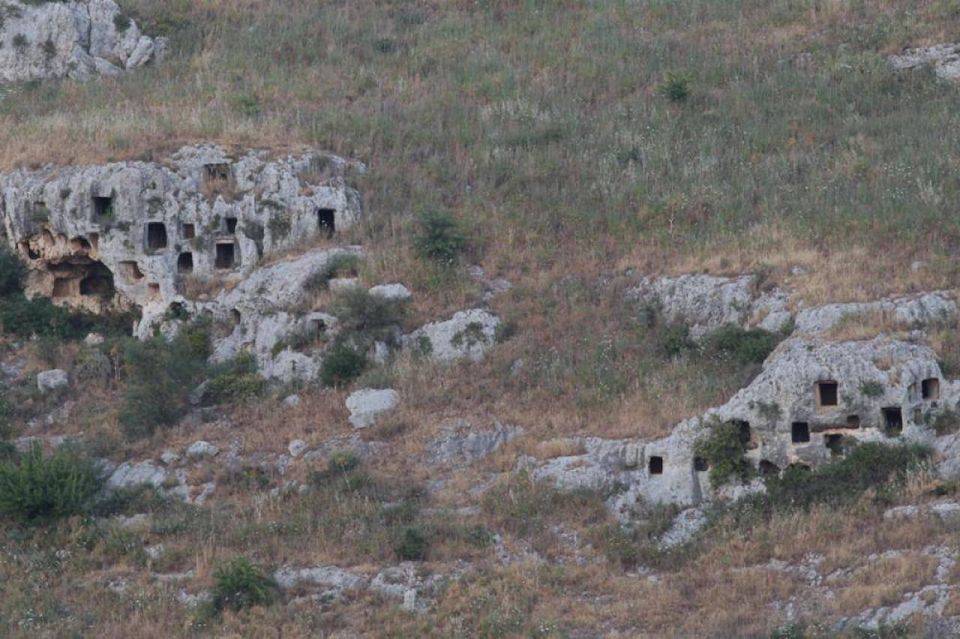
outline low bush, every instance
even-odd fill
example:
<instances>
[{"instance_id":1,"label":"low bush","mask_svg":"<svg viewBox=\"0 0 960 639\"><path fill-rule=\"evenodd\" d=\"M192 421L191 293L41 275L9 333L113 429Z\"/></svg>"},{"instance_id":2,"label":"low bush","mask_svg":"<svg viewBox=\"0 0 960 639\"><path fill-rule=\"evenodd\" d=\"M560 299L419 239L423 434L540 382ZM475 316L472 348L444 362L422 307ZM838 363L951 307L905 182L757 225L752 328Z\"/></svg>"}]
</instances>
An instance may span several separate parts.
<instances>
[{"instance_id":1,"label":"low bush","mask_svg":"<svg viewBox=\"0 0 960 639\"><path fill-rule=\"evenodd\" d=\"M675 323L665 325L656 329L656 341L661 355L669 359L675 358L690 350L694 349L696 345L690 337L689 327L684 324Z\"/></svg>"},{"instance_id":2,"label":"low bush","mask_svg":"<svg viewBox=\"0 0 960 639\"><path fill-rule=\"evenodd\" d=\"M151 436L157 427L172 425L184 415L189 407L189 395L204 377L207 371L207 358L209 354L209 334L206 326L198 324L183 328L175 338L168 342L163 337L155 337L147 341L127 340L124 350L124 359L126 375L126 388L120 412L120 426L124 434L131 439Z\"/></svg>"},{"instance_id":3,"label":"low bush","mask_svg":"<svg viewBox=\"0 0 960 639\"><path fill-rule=\"evenodd\" d=\"M706 460L710 467L709 475L712 486L717 487L733 480L744 482L748 480L754 475L754 468L745 456L746 449L741 437L740 426L731 422L723 422L715 421L708 424L706 433L697 440L694 447L694 454Z\"/></svg>"},{"instance_id":4,"label":"low bush","mask_svg":"<svg viewBox=\"0 0 960 639\"><path fill-rule=\"evenodd\" d=\"M960 412L953 409L947 408L933 418L931 425L937 436L941 436L957 432L960 428ZM0 414L0 419L2 419L2 414Z\"/></svg>"},{"instance_id":5,"label":"low bush","mask_svg":"<svg viewBox=\"0 0 960 639\"><path fill-rule=\"evenodd\" d=\"M416 235L413 242L414 251L421 259L443 265L451 265L457 262L460 256L467 247L467 238L460 222L451 214L438 211L427 211L420 216Z\"/></svg>"},{"instance_id":6,"label":"low bush","mask_svg":"<svg viewBox=\"0 0 960 639\"><path fill-rule=\"evenodd\" d=\"M414 527L407 527L404 530L400 540L395 549L396 556L401 561L422 561L426 559L427 552L429 544L428 539L424 532L418 528Z\"/></svg>"},{"instance_id":7,"label":"low bush","mask_svg":"<svg viewBox=\"0 0 960 639\"><path fill-rule=\"evenodd\" d=\"M762 363L779 342L781 338L777 334L758 328L745 329L734 324L727 324L706 335L703 341L704 352L707 356L726 361L731 361L742 366Z\"/></svg>"},{"instance_id":8,"label":"low bush","mask_svg":"<svg viewBox=\"0 0 960 639\"><path fill-rule=\"evenodd\" d=\"M277 584L271 577L266 575L244 558L240 558L220 567L215 570L211 606L218 613L228 608L235 611L256 606L268 606L277 599Z\"/></svg>"},{"instance_id":9,"label":"low bush","mask_svg":"<svg viewBox=\"0 0 960 639\"><path fill-rule=\"evenodd\" d=\"M0 462L0 514L22 521L30 521L54 519L82 513L102 486L102 480L93 462L71 451L60 450L45 458L41 446L36 444L17 459L10 459Z\"/></svg>"},{"instance_id":10,"label":"low bush","mask_svg":"<svg viewBox=\"0 0 960 639\"><path fill-rule=\"evenodd\" d=\"M242 353L233 360L218 367L216 371L211 374L204 399L207 403L221 403L230 401L250 399L261 395L266 387L266 380L258 374L256 359L251 353Z\"/></svg>"},{"instance_id":11,"label":"low bush","mask_svg":"<svg viewBox=\"0 0 960 639\"><path fill-rule=\"evenodd\" d=\"M352 347L345 343L339 342L326 354L321 365L320 378L324 385L330 387L338 387L346 385L361 375L367 366L367 362L365 356Z\"/></svg>"},{"instance_id":12,"label":"low bush","mask_svg":"<svg viewBox=\"0 0 960 639\"><path fill-rule=\"evenodd\" d=\"M767 481L767 494L764 498L778 509L791 508L807 509L818 504L840 505L854 501L869 489L875 489L881 492L902 480L908 470L917 466L929 457L930 451L917 445L905 446L888 446L877 443L865 443L852 448L844 459L810 470L797 466L789 467L779 476L772 476Z\"/></svg>"},{"instance_id":13,"label":"low bush","mask_svg":"<svg viewBox=\"0 0 960 639\"><path fill-rule=\"evenodd\" d=\"M0 246L0 297L6 297L22 290L22 282L26 273L26 269L20 259L12 252L4 246Z\"/></svg>"},{"instance_id":14,"label":"low bush","mask_svg":"<svg viewBox=\"0 0 960 639\"><path fill-rule=\"evenodd\" d=\"M395 326L404 318L406 309L405 303L370 294L367 290L359 287L351 287L337 294L332 305L332 312L339 320L342 330L347 332L353 338L364 344L369 344L376 340L392 343L395 339Z\"/></svg>"},{"instance_id":15,"label":"low bush","mask_svg":"<svg viewBox=\"0 0 960 639\"><path fill-rule=\"evenodd\" d=\"M677 103L681 103L686 102L689 97L691 92L690 85L692 79L688 73L676 71L667 71L664 75L664 77L657 89L660 94L672 102Z\"/></svg>"}]
</instances>

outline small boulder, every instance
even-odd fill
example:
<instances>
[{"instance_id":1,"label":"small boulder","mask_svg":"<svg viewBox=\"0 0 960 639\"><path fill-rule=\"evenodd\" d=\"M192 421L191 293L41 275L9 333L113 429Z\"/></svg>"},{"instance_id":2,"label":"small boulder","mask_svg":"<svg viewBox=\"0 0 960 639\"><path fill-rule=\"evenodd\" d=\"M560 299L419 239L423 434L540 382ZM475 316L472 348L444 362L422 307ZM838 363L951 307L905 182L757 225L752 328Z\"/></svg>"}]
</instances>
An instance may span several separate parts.
<instances>
[{"instance_id":1,"label":"small boulder","mask_svg":"<svg viewBox=\"0 0 960 639\"><path fill-rule=\"evenodd\" d=\"M336 278L329 280L328 285L331 292L338 292L354 288L359 286L359 279L354 277L348 277L344 278Z\"/></svg>"},{"instance_id":2,"label":"small boulder","mask_svg":"<svg viewBox=\"0 0 960 639\"><path fill-rule=\"evenodd\" d=\"M163 452L160 456L160 459L163 464L167 466L173 465L181 459L180 455L173 451L168 450Z\"/></svg>"},{"instance_id":3,"label":"small boulder","mask_svg":"<svg viewBox=\"0 0 960 639\"><path fill-rule=\"evenodd\" d=\"M216 456L219 452L219 448L208 442L207 441L199 440L189 446L186 452L187 456L193 459L198 459Z\"/></svg>"},{"instance_id":4,"label":"small boulder","mask_svg":"<svg viewBox=\"0 0 960 639\"><path fill-rule=\"evenodd\" d=\"M283 399L282 403L286 406L291 408L299 406L301 404L301 400L300 395L292 394Z\"/></svg>"},{"instance_id":5,"label":"small boulder","mask_svg":"<svg viewBox=\"0 0 960 639\"><path fill-rule=\"evenodd\" d=\"M88 346L96 346L100 345L104 343L104 338L101 334L95 333L89 333L82 342Z\"/></svg>"},{"instance_id":6,"label":"small boulder","mask_svg":"<svg viewBox=\"0 0 960 639\"><path fill-rule=\"evenodd\" d=\"M289 442L288 447L288 451L291 457L297 458L303 453L306 448L306 443L302 440L296 439Z\"/></svg>"},{"instance_id":7,"label":"small boulder","mask_svg":"<svg viewBox=\"0 0 960 639\"><path fill-rule=\"evenodd\" d=\"M365 428L373 425L378 416L395 408L401 399L397 391L390 389L361 389L350 395L346 401L346 406L350 413L349 421L357 428Z\"/></svg>"},{"instance_id":8,"label":"small boulder","mask_svg":"<svg viewBox=\"0 0 960 639\"><path fill-rule=\"evenodd\" d=\"M403 284L396 283L375 286L369 289L370 295L377 296L387 300L400 302L407 301L412 297L411 293Z\"/></svg>"},{"instance_id":9,"label":"small boulder","mask_svg":"<svg viewBox=\"0 0 960 639\"><path fill-rule=\"evenodd\" d=\"M69 386L69 379L67 373L59 368L40 372L37 377L37 382L38 388L42 394L45 394Z\"/></svg>"},{"instance_id":10,"label":"small boulder","mask_svg":"<svg viewBox=\"0 0 960 639\"><path fill-rule=\"evenodd\" d=\"M450 361L460 359L481 360L486 352L495 342L496 330L501 322L497 316L483 309L472 309L456 313L451 319L425 325L404 338L404 345L425 356L440 361Z\"/></svg>"}]
</instances>

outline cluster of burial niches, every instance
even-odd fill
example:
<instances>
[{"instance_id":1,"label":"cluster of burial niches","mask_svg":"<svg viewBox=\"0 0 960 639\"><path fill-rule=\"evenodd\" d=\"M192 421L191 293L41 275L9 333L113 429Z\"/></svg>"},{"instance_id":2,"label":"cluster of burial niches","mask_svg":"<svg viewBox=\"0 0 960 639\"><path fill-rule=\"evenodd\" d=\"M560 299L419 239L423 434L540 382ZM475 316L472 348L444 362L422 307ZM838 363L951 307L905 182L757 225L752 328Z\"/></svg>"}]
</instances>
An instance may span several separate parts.
<instances>
[{"instance_id":1,"label":"cluster of burial niches","mask_svg":"<svg viewBox=\"0 0 960 639\"><path fill-rule=\"evenodd\" d=\"M922 436L922 432L941 406L941 380L938 376L907 380L903 387L884 388L877 382L872 386L853 379L845 385L844 379L822 379L806 385L801 394L807 397L789 413L781 412L777 404L752 401L740 407L752 410L718 411L722 414L736 413L756 415L752 422L747 419L725 419L720 421L735 425L747 456L762 475L774 475L790 465L805 469L844 455L855 442L889 440L901 437L911 439ZM669 448L650 447L646 457L647 473L653 480L667 472L688 472L671 465ZM695 476L710 470L708 460L694 455L691 468ZM905 400L898 403L887 403L892 394Z\"/></svg>"},{"instance_id":2,"label":"cluster of burial niches","mask_svg":"<svg viewBox=\"0 0 960 639\"><path fill-rule=\"evenodd\" d=\"M345 184L345 172L356 167L337 157L314 153L269 160L264 153L250 153L233 162L217 147L188 147L163 163L130 162L91 167L64 167L11 173L0 177L0 206L9 242L18 249L30 267L28 294L49 296L56 302L99 312L114 307L162 303L184 293L189 280L240 278L271 252L299 245L313 238L330 236L351 224L360 213L360 196Z\"/></svg>"}]
</instances>

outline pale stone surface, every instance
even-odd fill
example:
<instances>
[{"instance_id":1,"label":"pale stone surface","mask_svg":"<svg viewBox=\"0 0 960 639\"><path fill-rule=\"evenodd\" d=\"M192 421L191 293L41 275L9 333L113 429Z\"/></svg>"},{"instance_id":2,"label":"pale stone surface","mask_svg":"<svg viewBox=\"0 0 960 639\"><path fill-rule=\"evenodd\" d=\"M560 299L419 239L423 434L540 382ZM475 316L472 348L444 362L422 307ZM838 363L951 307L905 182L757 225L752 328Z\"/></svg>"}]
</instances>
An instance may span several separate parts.
<instances>
[{"instance_id":1,"label":"pale stone surface","mask_svg":"<svg viewBox=\"0 0 960 639\"><path fill-rule=\"evenodd\" d=\"M412 296L411 292L404 285L397 283L385 284L375 286L369 289L369 294L380 297L388 300L401 302L408 301Z\"/></svg>"},{"instance_id":2,"label":"pale stone surface","mask_svg":"<svg viewBox=\"0 0 960 639\"><path fill-rule=\"evenodd\" d=\"M933 66L936 74L940 79L951 81L960 80L960 44L954 43L947 43L928 47L908 49L901 54L890 56L889 60L892 66L897 69L914 69L926 66Z\"/></svg>"},{"instance_id":3,"label":"pale stone surface","mask_svg":"<svg viewBox=\"0 0 960 639\"><path fill-rule=\"evenodd\" d=\"M277 570L273 575L278 585L282 589L287 590L299 585L304 584L323 587L329 591L338 593L348 590L358 590L366 587L369 581L366 577L334 566L323 566L300 568L286 566Z\"/></svg>"},{"instance_id":4,"label":"pale stone surface","mask_svg":"<svg viewBox=\"0 0 960 639\"><path fill-rule=\"evenodd\" d=\"M431 323L424 326L403 338L404 346L433 359L441 361L451 361L459 359L481 360L485 354L495 343L496 330L501 320L495 315L483 309L471 309L458 312L449 320Z\"/></svg>"},{"instance_id":5,"label":"pale stone surface","mask_svg":"<svg viewBox=\"0 0 960 639\"><path fill-rule=\"evenodd\" d=\"M306 449L306 443L302 440L296 439L289 442L288 447L288 451L291 457L295 458L300 456Z\"/></svg>"},{"instance_id":6,"label":"pale stone surface","mask_svg":"<svg viewBox=\"0 0 960 639\"><path fill-rule=\"evenodd\" d=\"M114 0L92 0L25 4L17 0L3 0L0 10L0 84L54 78L84 79L97 74L114 76L162 58L167 50L167 39L152 38L141 33L137 23L125 17Z\"/></svg>"},{"instance_id":7,"label":"pale stone surface","mask_svg":"<svg viewBox=\"0 0 960 639\"><path fill-rule=\"evenodd\" d=\"M399 404L400 396L397 391L390 389L361 389L351 394L346 401L346 406L350 413L349 419L355 428L366 428L375 424L378 417L383 414L392 410Z\"/></svg>"},{"instance_id":8,"label":"pale stone surface","mask_svg":"<svg viewBox=\"0 0 960 639\"><path fill-rule=\"evenodd\" d=\"M426 453L428 461L432 464L450 464L469 463L484 458L524 431L521 427L496 423L493 429L485 430L476 430L469 422L459 420L444 427L439 436L427 445Z\"/></svg>"},{"instance_id":9,"label":"pale stone surface","mask_svg":"<svg viewBox=\"0 0 960 639\"><path fill-rule=\"evenodd\" d=\"M220 452L218 447L204 440L199 440L189 446L186 451L187 456L193 459L198 459L217 456L216 455Z\"/></svg>"},{"instance_id":10,"label":"pale stone surface","mask_svg":"<svg viewBox=\"0 0 960 639\"><path fill-rule=\"evenodd\" d=\"M37 385L39 390L44 394L69 386L69 378L67 373L60 369L53 369L41 372L37 376Z\"/></svg>"}]
</instances>

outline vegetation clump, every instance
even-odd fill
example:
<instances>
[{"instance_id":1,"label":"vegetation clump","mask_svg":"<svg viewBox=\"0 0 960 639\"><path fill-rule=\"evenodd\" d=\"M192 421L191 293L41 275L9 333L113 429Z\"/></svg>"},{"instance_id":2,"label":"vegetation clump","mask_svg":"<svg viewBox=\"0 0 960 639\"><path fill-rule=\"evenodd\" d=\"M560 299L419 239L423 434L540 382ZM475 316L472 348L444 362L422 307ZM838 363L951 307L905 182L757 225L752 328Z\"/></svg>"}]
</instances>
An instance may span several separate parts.
<instances>
[{"instance_id":1,"label":"vegetation clump","mask_svg":"<svg viewBox=\"0 0 960 639\"><path fill-rule=\"evenodd\" d=\"M704 459L709 465L709 475L711 483L714 487L718 487L730 481L737 481L744 482L752 478L754 474L754 468L745 456L746 448L740 427L737 423L716 421L708 424L706 433L697 440L694 447L695 455Z\"/></svg>"},{"instance_id":2,"label":"vegetation clump","mask_svg":"<svg viewBox=\"0 0 960 639\"><path fill-rule=\"evenodd\" d=\"M30 450L16 458L0 461L0 514L25 522L55 519L83 513L103 483L93 462L72 451L61 449L45 458L40 443L35 443Z\"/></svg>"},{"instance_id":3,"label":"vegetation clump","mask_svg":"<svg viewBox=\"0 0 960 639\"><path fill-rule=\"evenodd\" d=\"M214 610L218 613L228 609L237 611L255 606L268 606L277 599L277 583L244 558L239 558L217 568L214 575L214 584L211 603Z\"/></svg>"},{"instance_id":4,"label":"vegetation clump","mask_svg":"<svg viewBox=\"0 0 960 639\"><path fill-rule=\"evenodd\" d=\"M418 221L417 232L413 242L413 246L416 253L421 259L443 265L451 265L457 262L467 245L467 237L460 221L452 215L445 212L432 210L422 213Z\"/></svg>"},{"instance_id":5,"label":"vegetation clump","mask_svg":"<svg viewBox=\"0 0 960 639\"><path fill-rule=\"evenodd\" d=\"M338 342L325 356L321 365L320 378L324 385L330 387L342 387L360 376L367 367L367 361L365 356L353 347L344 342Z\"/></svg>"}]
</instances>

